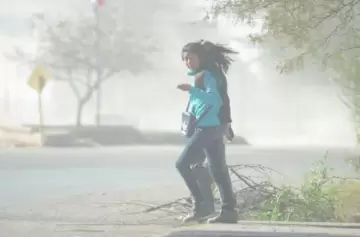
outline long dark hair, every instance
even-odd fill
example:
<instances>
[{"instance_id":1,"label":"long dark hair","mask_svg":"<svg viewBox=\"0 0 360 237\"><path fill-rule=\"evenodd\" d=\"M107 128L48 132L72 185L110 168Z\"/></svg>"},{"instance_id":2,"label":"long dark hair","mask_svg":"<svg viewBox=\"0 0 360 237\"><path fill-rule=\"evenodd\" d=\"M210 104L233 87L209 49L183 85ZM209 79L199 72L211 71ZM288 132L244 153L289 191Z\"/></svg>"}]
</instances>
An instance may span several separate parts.
<instances>
[{"instance_id":1,"label":"long dark hair","mask_svg":"<svg viewBox=\"0 0 360 237\"><path fill-rule=\"evenodd\" d=\"M182 58L184 61L184 53L193 53L198 55L200 62L200 66L199 70L207 70L211 72L218 80L218 86L224 102L220 112L220 118L223 123L231 123L232 121L231 117L230 100L228 95L227 86L227 80L226 75L231 64L234 60L229 56L239 53L222 44L215 44L209 41L201 40L195 42L191 42L185 45L182 50Z\"/></svg>"},{"instance_id":2,"label":"long dark hair","mask_svg":"<svg viewBox=\"0 0 360 237\"><path fill-rule=\"evenodd\" d=\"M193 53L199 56L200 62L200 70L207 70L215 74L219 74L219 69L224 77L227 72L233 60L230 56L232 54L237 54L237 52L222 44L215 44L209 41L201 40L195 42L191 42L185 45L182 50L182 59L185 52Z\"/></svg>"}]
</instances>

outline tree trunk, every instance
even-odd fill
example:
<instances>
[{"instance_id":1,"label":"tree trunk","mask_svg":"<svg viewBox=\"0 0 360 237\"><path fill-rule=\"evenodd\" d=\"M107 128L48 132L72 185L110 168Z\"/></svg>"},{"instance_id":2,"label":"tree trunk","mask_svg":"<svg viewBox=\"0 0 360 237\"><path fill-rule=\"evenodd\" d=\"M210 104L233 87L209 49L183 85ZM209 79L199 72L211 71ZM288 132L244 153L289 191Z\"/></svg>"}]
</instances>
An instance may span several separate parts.
<instances>
[{"instance_id":1,"label":"tree trunk","mask_svg":"<svg viewBox=\"0 0 360 237\"><path fill-rule=\"evenodd\" d=\"M76 125L77 127L81 127L82 125L82 115L84 106L89 102L92 96L97 89L99 83L94 84L96 85L86 87L88 88L84 96L80 97L78 92L76 92L76 87L72 86L74 92L77 97L78 101L77 99L76 117Z\"/></svg>"},{"instance_id":2,"label":"tree trunk","mask_svg":"<svg viewBox=\"0 0 360 237\"><path fill-rule=\"evenodd\" d=\"M82 125L82 116L84 105L87 103L83 100L79 100L77 105L76 112L76 125L77 127L81 127Z\"/></svg>"}]
</instances>

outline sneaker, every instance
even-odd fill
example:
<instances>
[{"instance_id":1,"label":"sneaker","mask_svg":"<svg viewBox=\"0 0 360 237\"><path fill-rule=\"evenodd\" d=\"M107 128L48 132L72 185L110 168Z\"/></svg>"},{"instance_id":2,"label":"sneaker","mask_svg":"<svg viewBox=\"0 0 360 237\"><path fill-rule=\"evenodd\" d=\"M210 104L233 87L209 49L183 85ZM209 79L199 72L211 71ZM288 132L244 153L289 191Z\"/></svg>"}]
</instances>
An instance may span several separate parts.
<instances>
[{"instance_id":1,"label":"sneaker","mask_svg":"<svg viewBox=\"0 0 360 237\"><path fill-rule=\"evenodd\" d=\"M208 219L207 223L209 224L220 223L230 223L228 224L236 223L238 222L239 216L236 210L222 210L218 215L212 218Z\"/></svg>"},{"instance_id":2,"label":"sneaker","mask_svg":"<svg viewBox=\"0 0 360 237\"><path fill-rule=\"evenodd\" d=\"M209 204L205 203L201 203L199 204L195 204L195 206L192 212L186 216L183 220L183 223L186 223L199 221L205 218L207 218L214 213L214 210L210 208L209 209Z\"/></svg>"}]
</instances>

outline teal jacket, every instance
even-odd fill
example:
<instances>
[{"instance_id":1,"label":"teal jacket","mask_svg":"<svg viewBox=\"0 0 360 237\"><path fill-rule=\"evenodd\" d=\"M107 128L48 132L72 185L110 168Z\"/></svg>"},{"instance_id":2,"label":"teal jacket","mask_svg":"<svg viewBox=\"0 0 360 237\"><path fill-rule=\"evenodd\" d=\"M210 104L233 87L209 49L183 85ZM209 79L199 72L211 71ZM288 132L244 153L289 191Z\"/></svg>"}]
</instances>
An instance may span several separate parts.
<instances>
[{"instance_id":1,"label":"teal jacket","mask_svg":"<svg viewBox=\"0 0 360 237\"><path fill-rule=\"evenodd\" d=\"M208 112L198 123L198 127L215 127L220 126L219 111L222 105L222 100L218 90L217 81L215 77L208 71L203 71L203 84L204 88L202 89L195 87L195 84L193 84L189 92L190 96L190 100L189 111L198 119L205 110L210 106L212 107ZM195 77L197 73L191 73L188 74Z\"/></svg>"}]
</instances>

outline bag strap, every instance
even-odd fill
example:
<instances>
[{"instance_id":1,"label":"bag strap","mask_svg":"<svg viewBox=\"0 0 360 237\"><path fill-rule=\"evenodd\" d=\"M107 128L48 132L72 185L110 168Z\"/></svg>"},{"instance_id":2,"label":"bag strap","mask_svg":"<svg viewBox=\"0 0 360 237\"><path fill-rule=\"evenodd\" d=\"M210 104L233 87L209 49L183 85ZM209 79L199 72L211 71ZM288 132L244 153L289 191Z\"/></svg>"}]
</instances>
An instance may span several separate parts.
<instances>
[{"instance_id":1,"label":"bag strap","mask_svg":"<svg viewBox=\"0 0 360 237\"><path fill-rule=\"evenodd\" d=\"M190 106L190 98L187 104L186 109L186 110L184 111L189 112L188 110Z\"/></svg>"}]
</instances>

